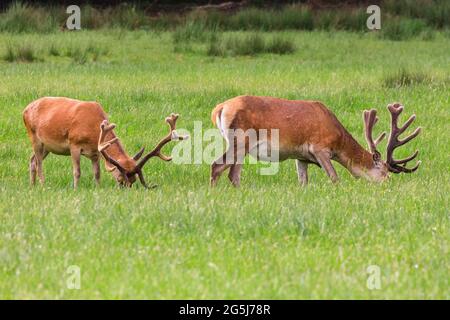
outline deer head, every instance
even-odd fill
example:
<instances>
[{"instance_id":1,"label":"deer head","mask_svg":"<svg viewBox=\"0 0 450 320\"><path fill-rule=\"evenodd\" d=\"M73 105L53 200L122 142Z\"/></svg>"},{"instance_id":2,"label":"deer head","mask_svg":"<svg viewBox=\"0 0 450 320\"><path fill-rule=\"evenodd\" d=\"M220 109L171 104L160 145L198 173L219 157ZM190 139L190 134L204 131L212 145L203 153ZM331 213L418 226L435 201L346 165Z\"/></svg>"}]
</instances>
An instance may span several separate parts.
<instances>
[{"instance_id":1,"label":"deer head","mask_svg":"<svg viewBox=\"0 0 450 320\"><path fill-rule=\"evenodd\" d=\"M154 149L141 158L144 151L143 147L133 158L127 157L120 159L116 159L108 154L107 149L113 144L118 142L118 138L115 137L107 141L105 141L107 134L113 130L116 126L114 123L110 124L107 120L103 120L100 126L100 134L98 144L98 150L109 164L111 164L109 171L113 174L117 182L122 186L131 187L136 180L136 175L144 187L148 188L143 175L142 169L149 159L156 156L165 161L171 161L172 157L162 154L161 149L169 142L173 140L184 140L188 138L188 136L179 136L176 131L176 122L179 115L173 113L165 119L170 128L169 132L157 145Z\"/></svg>"},{"instance_id":2,"label":"deer head","mask_svg":"<svg viewBox=\"0 0 450 320\"><path fill-rule=\"evenodd\" d=\"M420 161L412 168L407 168L406 165L411 160L415 159L418 154L418 150L410 156L396 161L393 157L393 153L396 148L405 144L420 134L421 129L420 127L416 128L414 132L403 139L399 139L399 136L406 131L406 130L415 119L415 115L413 115L407 120L403 126L398 127L398 118L404 107L398 103L390 104L387 107L391 115L391 129L387 146L387 154L386 161L382 160L380 152L376 148L379 143L385 138L386 134L384 131L377 139L373 140L372 136L373 128L378 120L375 109L365 110L364 113L365 136L367 141L370 153L372 154L374 166L368 174L373 179L379 181L385 180L388 176L388 172L397 173L411 173L417 170L421 162Z\"/></svg>"}]
</instances>

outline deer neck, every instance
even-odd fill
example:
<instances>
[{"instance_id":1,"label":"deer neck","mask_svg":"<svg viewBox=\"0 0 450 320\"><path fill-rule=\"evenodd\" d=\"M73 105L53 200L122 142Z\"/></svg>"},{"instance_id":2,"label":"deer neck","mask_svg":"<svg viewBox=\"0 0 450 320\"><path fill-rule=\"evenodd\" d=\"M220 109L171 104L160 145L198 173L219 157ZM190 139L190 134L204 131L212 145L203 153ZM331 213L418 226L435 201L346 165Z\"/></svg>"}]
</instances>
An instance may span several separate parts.
<instances>
[{"instance_id":1,"label":"deer neck","mask_svg":"<svg viewBox=\"0 0 450 320\"><path fill-rule=\"evenodd\" d=\"M372 154L365 149L347 132L341 142L340 148L340 152L337 152L337 161L341 163L345 167L356 177L367 177L369 173L370 173L374 166L373 158Z\"/></svg>"}]
</instances>

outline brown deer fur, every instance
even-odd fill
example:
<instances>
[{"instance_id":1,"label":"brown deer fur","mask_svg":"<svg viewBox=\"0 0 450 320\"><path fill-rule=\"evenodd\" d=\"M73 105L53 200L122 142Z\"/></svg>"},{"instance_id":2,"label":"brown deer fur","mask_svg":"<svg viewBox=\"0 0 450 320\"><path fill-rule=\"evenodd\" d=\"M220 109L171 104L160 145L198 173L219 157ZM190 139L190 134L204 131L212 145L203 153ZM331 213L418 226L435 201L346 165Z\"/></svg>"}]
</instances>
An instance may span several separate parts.
<instances>
[{"instance_id":1,"label":"brown deer fur","mask_svg":"<svg viewBox=\"0 0 450 320\"><path fill-rule=\"evenodd\" d=\"M23 113L23 118L33 149L33 154L30 160L30 183L35 185L36 172L42 184L44 180L42 168L42 162L49 153L60 155L71 155L73 166L74 186L77 186L80 176L80 155L91 159L96 183L98 184L100 179L100 171L99 162L101 155L98 149L99 145L100 125L108 117L98 102L90 102L61 97L45 97L34 101L26 107ZM133 157L128 156L119 139L108 147L107 152L110 158L114 159L120 168L105 160L106 169L113 174L118 183L130 186L136 181L136 174L145 186L141 169L150 156L143 162L138 165L137 160L142 156L143 149ZM116 138L115 133L111 130L106 133L105 139L110 140Z\"/></svg>"},{"instance_id":2,"label":"brown deer fur","mask_svg":"<svg viewBox=\"0 0 450 320\"><path fill-rule=\"evenodd\" d=\"M388 168L385 162L381 160L378 152L372 153L364 149L343 126L332 112L320 102L314 101L289 100L270 97L244 96L238 96L218 105L213 109L211 117L213 122L221 131L225 139L227 130L240 130L279 129L279 162L288 159L296 159L299 180L303 184L308 184L307 167L310 163L316 164L323 168L333 181L337 181L338 177L330 160L334 160L344 166L356 177L361 176L374 181L384 181L388 176ZM223 162L228 151L211 165L211 184L214 185L222 172L230 167L229 178L234 185L238 186L240 181L240 172L242 165L235 163L227 164ZM244 156L250 152L248 144L236 147L243 149Z\"/></svg>"}]
</instances>

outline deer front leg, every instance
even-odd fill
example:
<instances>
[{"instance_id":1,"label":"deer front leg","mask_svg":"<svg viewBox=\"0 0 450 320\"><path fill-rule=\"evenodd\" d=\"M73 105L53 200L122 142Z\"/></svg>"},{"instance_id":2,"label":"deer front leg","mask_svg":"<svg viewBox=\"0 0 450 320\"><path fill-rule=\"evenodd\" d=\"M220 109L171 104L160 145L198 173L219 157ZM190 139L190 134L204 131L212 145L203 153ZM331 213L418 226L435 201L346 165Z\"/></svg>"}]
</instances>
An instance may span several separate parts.
<instances>
[{"instance_id":1,"label":"deer front leg","mask_svg":"<svg viewBox=\"0 0 450 320\"><path fill-rule=\"evenodd\" d=\"M306 186L308 183L308 178L307 169L308 165L307 162L302 161L300 160L296 160L296 166L299 183L303 186Z\"/></svg>"},{"instance_id":2,"label":"deer front leg","mask_svg":"<svg viewBox=\"0 0 450 320\"><path fill-rule=\"evenodd\" d=\"M81 175L80 166L80 161L81 151L79 148L75 147L74 147L70 149L70 151L72 160L73 170L73 177L74 179L73 184L74 188L77 188L79 180Z\"/></svg>"},{"instance_id":3,"label":"deer front leg","mask_svg":"<svg viewBox=\"0 0 450 320\"><path fill-rule=\"evenodd\" d=\"M100 162L99 157L95 157L91 159L94 176L95 182L98 187L100 183L100 176L101 172L100 167Z\"/></svg>"},{"instance_id":4,"label":"deer front leg","mask_svg":"<svg viewBox=\"0 0 450 320\"><path fill-rule=\"evenodd\" d=\"M317 160L320 165L325 171L332 181L334 183L338 182L338 177L336 172L331 162L330 152L326 151L321 151L314 154Z\"/></svg>"},{"instance_id":5,"label":"deer front leg","mask_svg":"<svg viewBox=\"0 0 450 320\"><path fill-rule=\"evenodd\" d=\"M232 186L239 187L240 185L240 177L242 166L242 164L235 164L231 166L228 177L231 182L234 185Z\"/></svg>"}]
</instances>

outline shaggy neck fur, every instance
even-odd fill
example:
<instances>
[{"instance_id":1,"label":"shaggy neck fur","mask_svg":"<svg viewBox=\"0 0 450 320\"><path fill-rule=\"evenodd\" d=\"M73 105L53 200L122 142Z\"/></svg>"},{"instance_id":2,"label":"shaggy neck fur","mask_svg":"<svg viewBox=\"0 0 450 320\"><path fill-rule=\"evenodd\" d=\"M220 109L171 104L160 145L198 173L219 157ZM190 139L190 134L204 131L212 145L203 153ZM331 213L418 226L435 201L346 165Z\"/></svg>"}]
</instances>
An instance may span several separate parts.
<instances>
[{"instance_id":1,"label":"shaggy neck fur","mask_svg":"<svg viewBox=\"0 0 450 320\"><path fill-rule=\"evenodd\" d=\"M369 171L374 167L373 157L371 153L366 150L349 134L343 137L340 147L340 151L338 154L338 161L345 167L355 176L359 177L362 176L366 176Z\"/></svg>"}]
</instances>

